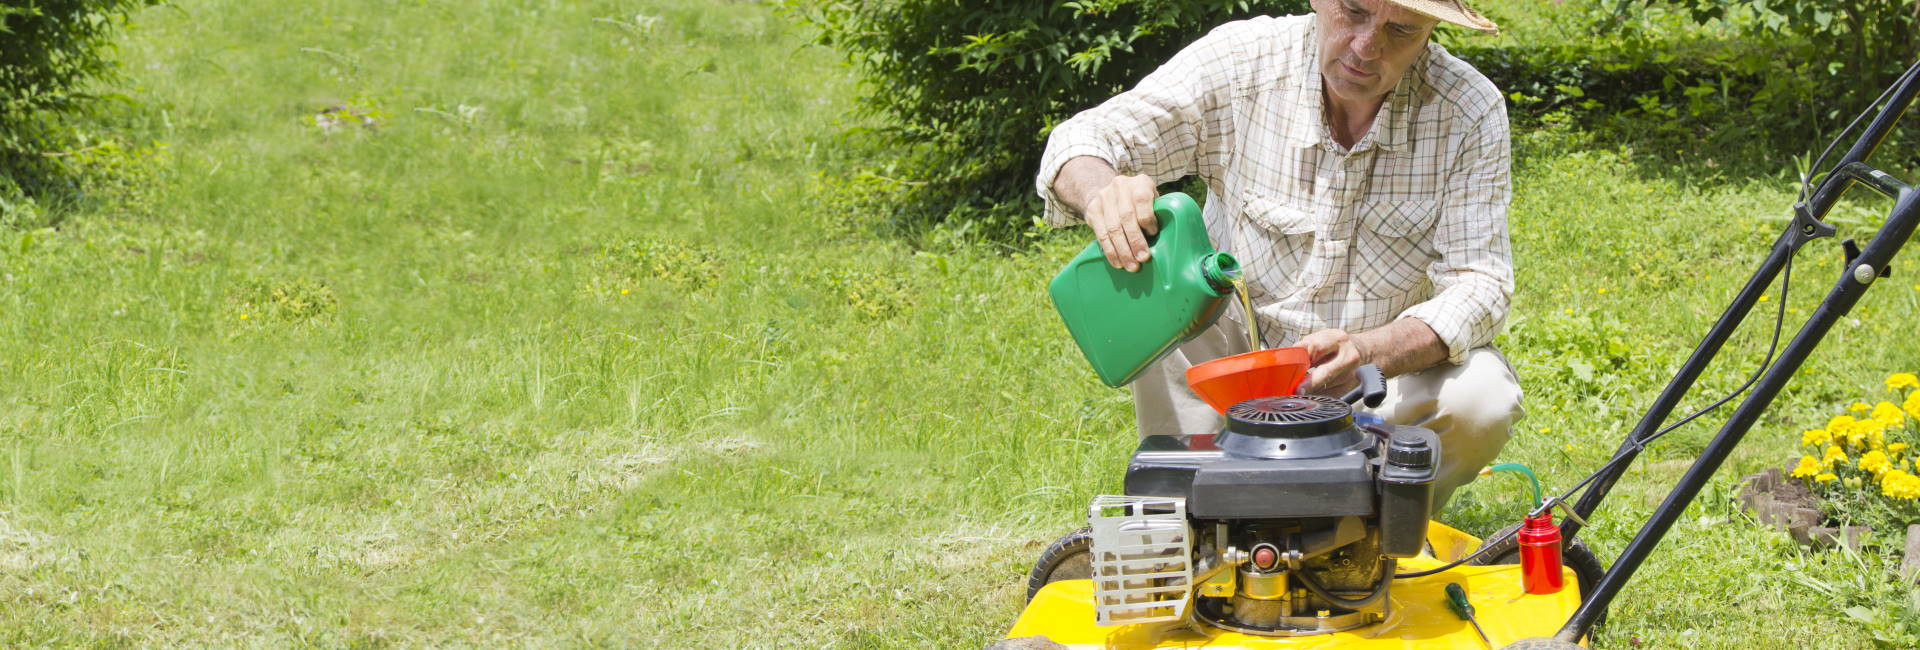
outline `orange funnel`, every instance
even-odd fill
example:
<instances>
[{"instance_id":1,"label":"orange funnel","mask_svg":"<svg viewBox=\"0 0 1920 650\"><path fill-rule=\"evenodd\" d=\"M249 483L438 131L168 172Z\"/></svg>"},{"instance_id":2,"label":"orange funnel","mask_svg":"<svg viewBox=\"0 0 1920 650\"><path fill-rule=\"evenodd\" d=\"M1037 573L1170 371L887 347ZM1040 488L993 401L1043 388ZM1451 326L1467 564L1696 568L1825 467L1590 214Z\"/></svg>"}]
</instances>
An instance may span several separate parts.
<instances>
[{"instance_id":1,"label":"orange funnel","mask_svg":"<svg viewBox=\"0 0 1920 650\"><path fill-rule=\"evenodd\" d=\"M1222 358L1191 367L1186 372L1189 388L1222 415L1234 404L1254 398L1296 394L1311 360L1303 347L1284 347L1261 350Z\"/></svg>"}]
</instances>

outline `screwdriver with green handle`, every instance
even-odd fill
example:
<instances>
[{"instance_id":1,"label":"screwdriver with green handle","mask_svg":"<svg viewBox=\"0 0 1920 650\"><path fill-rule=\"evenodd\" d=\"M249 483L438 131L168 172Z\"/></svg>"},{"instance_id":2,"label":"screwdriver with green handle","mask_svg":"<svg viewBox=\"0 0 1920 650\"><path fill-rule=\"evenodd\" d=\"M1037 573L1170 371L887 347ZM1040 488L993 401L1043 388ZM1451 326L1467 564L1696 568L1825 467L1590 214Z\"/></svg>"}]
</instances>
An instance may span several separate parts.
<instances>
[{"instance_id":1,"label":"screwdriver with green handle","mask_svg":"<svg viewBox=\"0 0 1920 650\"><path fill-rule=\"evenodd\" d=\"M1472 625L1484 643L1491 649L1492 644L1475 618L1474 609L1468 600L1467 595L1463 587L1457 583L1448 583L1445 588L1448 604L1455 614Z\"/></svg>"}]
</instances>

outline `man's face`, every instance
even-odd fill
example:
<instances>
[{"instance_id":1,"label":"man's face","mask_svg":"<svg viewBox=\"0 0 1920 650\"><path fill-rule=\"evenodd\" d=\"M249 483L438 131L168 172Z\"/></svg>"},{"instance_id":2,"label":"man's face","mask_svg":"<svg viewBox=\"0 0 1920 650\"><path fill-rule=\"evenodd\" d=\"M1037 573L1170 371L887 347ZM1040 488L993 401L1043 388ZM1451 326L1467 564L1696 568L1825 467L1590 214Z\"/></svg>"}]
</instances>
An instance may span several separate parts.
<instances>
[{"instance_id":1,"label":"man's face","mask_svg":"<svg viewBox=\"0 0 1920 650\"><path fill-rule=\"evenodd\" d=\"M1337 100L1349 102L1371 102L1379 99L1389 92L1418 58L1438 21L1383 0L1312 0L1317 17L1316 30L1319 34L1320 66L1326 92Z\"/></svg>"}]
</instances>

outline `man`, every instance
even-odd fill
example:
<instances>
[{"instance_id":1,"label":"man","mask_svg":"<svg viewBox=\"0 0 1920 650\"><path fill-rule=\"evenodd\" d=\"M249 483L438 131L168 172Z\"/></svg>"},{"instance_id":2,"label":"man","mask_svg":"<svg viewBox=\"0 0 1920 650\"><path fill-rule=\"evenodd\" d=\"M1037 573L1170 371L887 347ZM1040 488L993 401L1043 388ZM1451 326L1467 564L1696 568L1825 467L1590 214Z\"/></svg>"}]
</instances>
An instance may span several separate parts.
<instances>
[{"instance_id":1,"label":"man","mask_svg":"<svg viewBox=\"0 0 1920 650\"><path fill-rule=\"evenodd\" d=\"M1314 362L1302 390L1337 395L1354 385L1353 371L1365 362L1379 365L1390 378L1388 400L1375 411L1389 422L1429 427L1442 435L1442 468L1436 484L1436 508L1496 456L1522 412L1517 378L1490 343L1505 319L1513 284L1506 216L1510 196L1508 128L1502 94L1482 75L1429 40L1439 21L1491 33L1498 28L1459 0L1313 0L1311 16L1250 19L1223 25L1185 49L1134 88L1057 126L1050 138L1036 184L1055 226L1090 224L1111 265L1132 271L1149 258L1145 236L1156 231L1150 205L1158 184L1197 174L1208 186L1204 215L1212 242L1243 263L1265 344L1305 346ZM1193 364L1247 351L1246 323L1231 309L1227 318L1164 359L1132 384L1140 435L1214 431L1223 422L1185 386L1184 371Z\"/></svg>"}]
</instances>

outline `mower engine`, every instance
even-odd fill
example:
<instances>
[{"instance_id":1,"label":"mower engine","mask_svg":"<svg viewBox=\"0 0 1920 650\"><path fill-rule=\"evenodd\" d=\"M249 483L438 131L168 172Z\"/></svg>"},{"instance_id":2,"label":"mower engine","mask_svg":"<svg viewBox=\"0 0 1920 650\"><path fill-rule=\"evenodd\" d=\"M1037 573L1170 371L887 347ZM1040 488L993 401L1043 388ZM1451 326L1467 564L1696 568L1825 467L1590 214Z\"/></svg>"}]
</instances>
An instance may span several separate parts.
<instances>
[{"instance_id":1,"label":"mower engine","mask_svg":"<svg viewBox=\"0 0 1920 650\"><path fill-rule=\"evenodd\" d=\"M1216 434L1146 437L1133 456L1125 480L1125 496L1099 496L1091 507L1091 559L1096 615L1103 626L1165 621L1196 621L1241 633L1277 636L1320 634L1355 628L1384 620L1389 612L1388 592L1397 559L1419 555L1425 542L1440 451L1438 437L1425 428L1368 423L1357 426L1350 405L1332 397L1300 395L1245 400L1228 408L1226 429Z\"/></svg>"}]
</instances>

